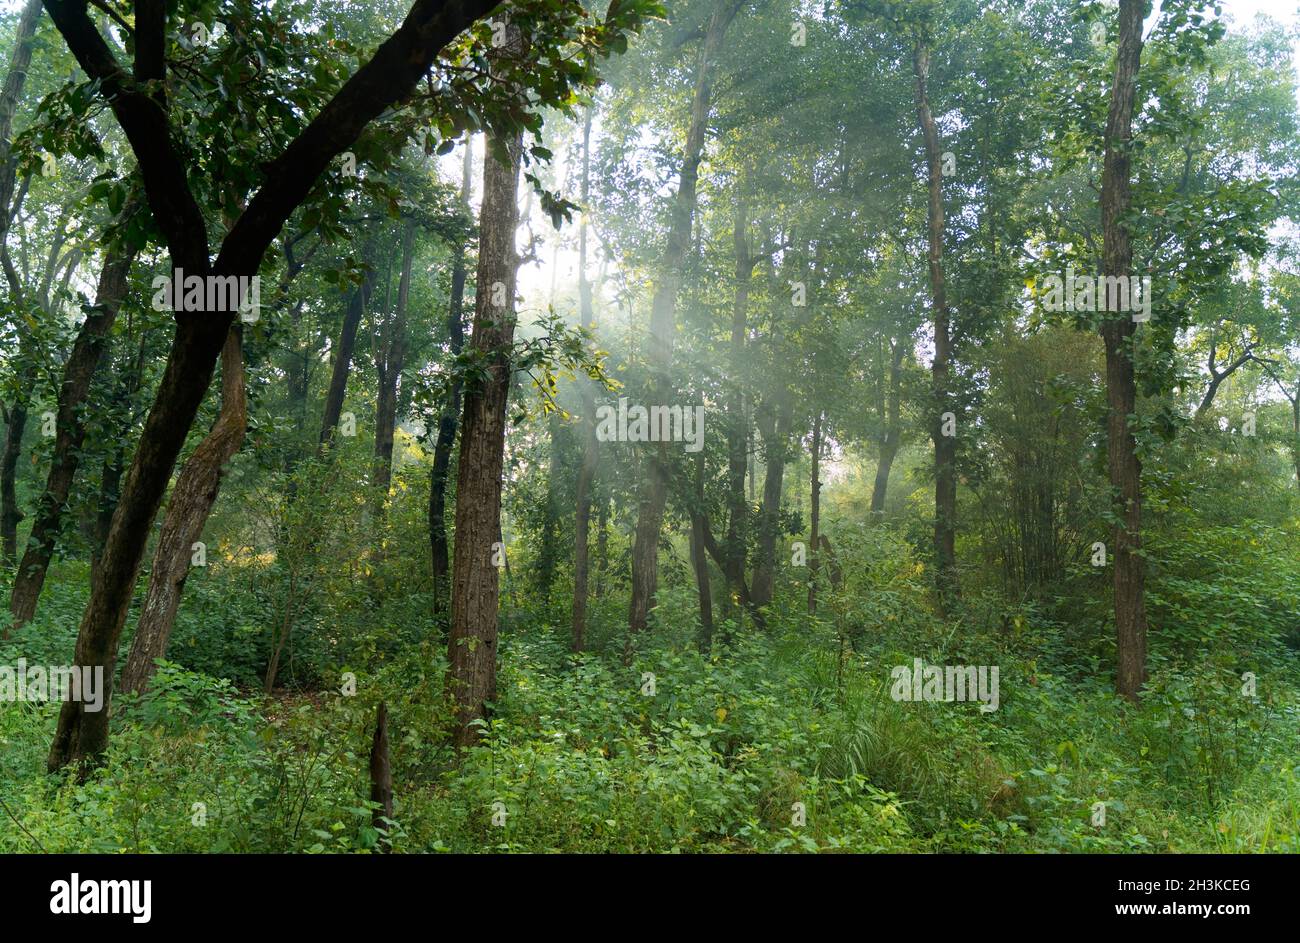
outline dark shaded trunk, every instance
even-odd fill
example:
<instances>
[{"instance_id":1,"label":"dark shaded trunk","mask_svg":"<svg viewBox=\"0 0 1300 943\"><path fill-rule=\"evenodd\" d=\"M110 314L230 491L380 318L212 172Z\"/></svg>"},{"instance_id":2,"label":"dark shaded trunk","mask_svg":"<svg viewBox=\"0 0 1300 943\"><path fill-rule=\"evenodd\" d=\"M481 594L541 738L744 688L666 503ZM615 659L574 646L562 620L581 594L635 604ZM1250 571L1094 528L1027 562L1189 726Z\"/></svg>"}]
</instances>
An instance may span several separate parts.
<instances>
[{"instance_id":1,"label":"dark shaded trunk","mask_svg":"<svg viewBox=\"0 0 1300 943\"><path fill-rule=\"evenodd\" d=\"M924 141L928 182L928 265L931 292L935 352L932 366L933 414L930 425L935 452L935 514L934 543L937 572L937 589L941 609L946 612L960 593L955 556L955 528L957 501L956 436L944 434L944 413L956 414L951 388L951 327L943 266L944 212L941 193L942 171L941 147L928 96L930 49L924 41L918 40L914 52L915 98L919 123Z\"/></svg>"},{"instance_id":2,"label":"dark shaded trunk","mask_svg":"<svg viewBox=\"0 0 1300 943\"><path fill-rule=\"evenodd\" d=\"M776 567L776 547L780 532L780 507L785 466L788 460L788 446L792 416L788 400L784 396L775 404L766 401L755 415L763 443L765 465L762 501L758 517L757 532L757 559L753 575L752 598L757 606L768 606L773 598Z\"/></svg>"},{"instance_id":3,"label":"dark shaded trunk","mask_svg":"<svg viewBox=\"0 0 1300 943\"><path fill-rule=\"evenodd\" d=\"M446 508L446 492L451 454L454 446L461 405L462 385L458 375L452 382L448 402L441 415L431 471L428 519L430 531L434 588L433 603L435 614L443 611L449 584L450 562L445 516ZM464 325L463 310L467 268L467 245L463 241L458 247L453 265L451 291L447 319L448 344L453 358L460 356L464 343ZM460 200L462 211L469 217L472 168L472 138L467 134L464 149Z\"/></svg>"},{"instance_id":4,"label":"dark shaded trunk","mask_svg":"<svg viewBox=\"0 0 1300 943\"><path fill-rule=\"evenodd\" d=\"M4 564L12 566L17 558L17 528L24 516L18 506L16 492L16 472L28 416L27 404L23 402L15 402L9 409L3 448L0 454L0 556Z\"/></svg>"},{"instance_id":5,"label":"dark shaded trunk","mask_svg":"<svg viewBox=\"0 0 1300 943\"><path fill-rule=\"evenodd\" d=\"M156 667L155 660L165 656L197 542L217 498L225 468L243 443L247 426L247 402L240 328L236 326L230 330L222 352L222 409L212 429L186 461L172 491L158 539L147 590L133 641L122 675L121 686L125 692L144 692Z\"/></svg>"},{"instance_id":6,"label":"dark shaded trunk","mask_svg":"<svg viewBox=\"0 0 1300 943\"><path fill-rule=\"evenodd\" d=\"M33 618L55 547L62 530L67 502L79 466L86 429L81 410L102 360L109 335L129 286L129 275L136 251L115 245L107 254L97 287L95 304L89 311L78 333L64 370L58 398L55 441L45 488L37 503L32 529L11 592L10 607L15 629ZM138 204L133 198L122 214L123 220L133 215Z\"/></svg>"},{"instance_id":7,"label":"dark shaded trunk","mask_svg":"<svg viewBox=\"0 0 1300 943\"><path fill-rule=\"evenodd\" d=\"M1141 469L1130 419L1136 412L1137 396L1132 348L1136 326L1128 312L1108 317L1100 328L1105 347L1108 413L1107 422L1108 468L1117 523L1112 527L1114 604L1117 646L1116 691L1135 703L1146 680L1147 638L1144 592L1144 563L1141 553L1141 526L1142 506ZM1131 211L1131 126L1142 45L1143 0L1120 0L1118 52L1106 126L1101 198L1103 233L1103 275L1128 277L1132 261L1132 246L1123 218Z\"/></svg>"},{"instance_id":8,"label":"dark shaded trunk","mask_svg":"<svg viewBox=\"0 0 1300 943\"><path fill-rule=\"evenodd\" d=\"M391 822L394 816L393 789L386 703L381 702L378 708L376 726L369 761L369 771L371 787L370 798L375 807L372 811L372 827L386 835L391 829ZM380 843L381 851L391 851L391 840L381 837Z\"/></svg>"},{"instance_id":9,"label":"dark shaded trunk","mask_svg":"<svg viewBox=\"0 0 1300 943\"><path fill-rule=\"evenodd\" d=\"M511 356L516 320L514 307L518 260L515 243L518 214L517 197L522 137L518 132L489 148L484 163L484 183L480 222L475 315L470 345L483 359L483 377L466 388L458 468L447 689L455 703L453 742L460 748L476 742L487 711L486 703L495 700L500 570L494 565L493 543L499 541L502 478L507 405L513 368ZM524 42L518 27L510 24L503 54L517 54Z\"/></svg>"},{"instance_id":10,"label":"dark shaded trunk","mask_svg":"<svg viewBox=\"0 0 1300 943\"><path fill-rule=\"evenodd\" d=\"M48 11L73 54L114 113L138 160L153 216L166 238L172 267L196 276L242 277L256 275L267 248L331 162L357 139L367 125L393 103L407 95L427 72L438 52L470 23L491 9L487 0L469 0L452 8L429 0L416 0L405 20L276 158L262 164L265 179L222 243L215 263L210 264L207 225L190 187L185 159L177 148L166 108L165 16L136 20L134 81L130 79L92 21L84 3L49 3ZM148 534L180 451L208 387L235 313L232 309L176 314L177 328L167 363L122 491L79 630L73 665L103 668L105 689L101 711L86 711L84 702L68 701L63 706L47 763L51 771L82 761L97 762L107 744L113 678L121 629L126 619Z\"/></svg>"},{"instance_id":11,"label":"dark shaded trunk","mask_svg":"<svg viewBox=\"0 0 1300 943\"><path fill-rule=\"evenodd\" d=\"M683 278L683 264L691 244L694 214L696 209L698 176L711 108L714 61L726 31L739 6L732 0L722 0L711 16L697 60L690 124L683 154L678 190L673 200L669 234L653 296L647 356L651 371L650 403L666 404L672 392L671 371L677 298ZM632 548L632 578L628 635L624 661L630 663L635 636L645 630L656 590L658 550L668 485L667 446L661 441L645 463L646 471L639 500L638 519Z\"/></svg>"},{"instance_id":12,"label":"dark shaded trunk","mask_svg":"<svg viewBox=\"0 0 1300 943\"><path fill-rule=\"evenodd\" d=\"M578 653L585 648L586 618L589 576L589 542L591 499L591 488L599 463L599 446L596 431L594 382L584 377L581 382L584 449L576 485L574 576L574 599L572 619L572 650ZM590 192L590 139L594 106L589 106L584 118L581 193L583 209L579 224L579 250L578 273L579 309L581 327L588 332L592 329L594 318L591 285L587 277L588 219Z\"/></svg>"}]
</instances>

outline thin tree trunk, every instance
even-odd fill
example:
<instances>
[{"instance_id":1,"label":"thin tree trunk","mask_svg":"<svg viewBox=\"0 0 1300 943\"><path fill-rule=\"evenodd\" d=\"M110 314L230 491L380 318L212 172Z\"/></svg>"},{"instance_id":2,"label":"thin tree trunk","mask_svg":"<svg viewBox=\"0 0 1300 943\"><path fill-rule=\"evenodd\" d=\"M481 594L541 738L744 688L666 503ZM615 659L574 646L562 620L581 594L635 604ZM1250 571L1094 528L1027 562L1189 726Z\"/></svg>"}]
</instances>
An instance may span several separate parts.
<instances>
[{"instance_id":1,"label":"thin tree trunk","mask_svg":"<svg viewBox=\"0 0 1300 943\"><path fill-rule=\"evenodd\" d=\"M692 229L697 200L698 175L711 108L714 62L726 31L739 6L733 0L722 0L711 16L697 62L689 129L682 159L678 190L672 205L670 231L653 297L647 357L652 369L651 395L653 403L665 403L672 390L669 374L672 365L676 303L683 276L683 265L692 240ZM635 636L645 630L656 589L658 549L668 485L667 445L661 441L646 464L632 553L632 578L628 636L624 659L630 664Z\"/></svg>"},{"instance_id":2,"label":"thin tree trunk","mask_svg":"<svg viewBox=\"0 0 1300 943\"><path fill-rule=\"evenodd\" d=\"M934 402L931 428L935 451L935 518L934 541L937 570L937 588L941 609L947 610L960 593L955 556L955 529L957 490L955 436L943 434L945 413L955 413L950 386L950 364L952 356L951 331L943 265L944 214L941 189L942 159L937 128L931 110L928 93L930 50L926 42L918 38L914 51L915 96L919 123L924 139L928 173L928 265L931 288L935 350L932 371Z\"/></svg>"},{"instance_id":3,"label":"thin tree trunk","mask_svg":"<svg viewBox=\"0 0 1300 943\"><path fill-rule=\"evenodd\" d=\"M893 463L900 448L901 430L900 426L901 366L906 347L902 339L895 339L892 346L885 423L880 445L879 462L874 482L870 508L872 515L883 514L887 493L888 483Z\"/></svg>"},{"instance_id":4,"label":"thin tree trunk","mask_svg":"<svg viewBox=\"0 0 1300 943\"><path fill-rule=\"evenodd\" d=\"M589 574L589 542L591 499L591 488L599 463L599 445L596 432L594 383L589 379L582 379L581 385L584 450L576 485L574 598L572 621L572 648L577 653L585 648L586 620ZM586 331L592 330L594 318L591 284L587 277L588 223L590 192L590 140L594 106L589 106L584 118L581 191L582 213L579 223L579 250L578 273L579 309L581 327Z\"/></svg>"},{"instance_id":5,"label":"thin tree trunk","mask_svg":"<svg viewBox=\"0 0 1300 943\"><path fill-rule=\"evenodd\" d=\"M1144 563L1141 554L1141 469L1130 419L1136 412L1136 388L1133 358L1134 320L1126 313L1105 319L1100 330L1105 344L1108 407L1108 466L1117 522L1112 528L1114 597L1117 646L1116 691L1135 703L1146 680L1147 634L1144 594ZM1131 239L1123 221L1131 206L1131 126L1142 45L1143 0L1120 0L1118 50L1106 128L1101 198L1103 233L1103 275L1128 277L1132 261Z\"/></svg>"},{"instance_id":6,"label":"thin tree trunk","mask_svg":"<svg viewBox=\"0 0 1300 943\"><path fill-rule=\"evenodd\" d=\"M768 606L773 599L776 565L776 545L780 530L780 506L792 416L788 402L784 396L774 405L770 402L764 403L756 415L763 443L765 468L762 500L758 523L757 560L754 571L752 593L753 601L756 606Z\"/></svg>"},{"instance_id":7,"label":"thin tree trunk","mask_svg":"<svg viewBox=\"0 0 1300 943\"><path fill-rule=\"evenodd\" d=\"M810 488L810 538L808 550L809 575L808 598L808 610L811 615L816 613L820 531L820 496L822 483L819 476L822 445L822 415L819 411L814 420L812 439Z\"/></svg>"},{"instance_id":8,"label":"thin tree trunk","mask_svg":"<svg viewBox=\"0 0 1300 943\"><path fill-rule=\"evenodd\" d=\"M376 807L372 812L372 827L386 834L391 828L390 823L394 816L393 789L386 702L381 702L378 708L375 733L373 737L369 763L371 787L370 800ZM381 839L381 848L384 852L391 850L391 839Z\"/></svg>"},{"instance_id":9,"label":"thin tree trunk","mask_svg":"<svg viewBox=\"0 0 1300 943\"><path fill-rule=\"evenodd\" d=\"M12 123L26 80L32 56L34 35L44 6L39 0L29 0L19 17L9 67L0 97L0 246L4 245L9 230L16 177L16 164L11 155ZM17 560L17 527L22 517L16 498L16 470L27 420L30 371L24 370L19 382L19 390L14 403L7 411L6 435L0 457L0 559L10 566ZM12 273L12 266L6 263L17 305L21 305L21 293ZM17 327L22 341L26 341L28 334L20 319ZM19 357L30 356L26 343L20 343Z\"/></svg>"},{"instance_id":10,"label":"thin tree trunk","mask_svg":"<svg viewBox=\"0 0 1300 943\"><path fill-rule=\"evenodd\" d=\"M416 229L414 217L406 221L403 233L401 270L396 308L390 323L386 324L384 332L384 347L377 394L376 421L372 470L372 485L379 515L383 514L392 480L392 458L396 423L398 388L404 364L407 336L406 320L413 264Z\"/></svg>"},{"instance_id":11,"label":"thin tree trunk","mask_svg":"<svg viewBox=\"0 0 1300 943\"><path fill-rule=\"evenodd\" d=\"M240 327L232 326L222 352L222 408L214 426L185 463L173 489L157 543L146 595L134 639L123 671L121 685L125 692L144 692L155 669L155 659L164 658L194 553L193 544L198 541L217 497L226 466L242 445L247 427L247 403Z\"/></svg>"},{"instance_id":12,"label":"thin tree trunk","mask_svg":"<svg viewBox=\"0 0 1300 943\"><path fill-rule=\"evenodd\" d=\"M745 401L742 380L750 283L755 262L748 244L749 208L744 196L737 200L733 227L734 273L735 279L729 353L730 381L727 436L728 452L727 503L728 522L724 542L727 564L725 572L728 594L724 613L730 613L732 599L739 597L739 585L743 580L746 567L746 542L748 538L748 506L744 490L748 459L749 420L745 412Z\"/></svg>"},{"instance_id":13,"label":"thin tree trunk","mask_svg":"<svg viewBox=\"0 0 1300 943\"><path fill-rule=\"evenodd\" d=\"M452 382L448 404L441 414L430 479L429 520L434 587L433 604L435 614L443 611L450 574L450 561L445 519L446 491L451 455L454 446L461 403L462 385L458 375ZM464 343L464 325L463 310L467 268L467 245L462 241L458 247L453 266L451 292L447 320L449 346L453 358L460 356ZM472 138L467 134L464 149L460 200L462 210L468 219L470 213L470 196L473 158Z\"/></svg>"},{"instance_id":14,"label":"thin tree trunk","mask_svg":"<svg viewBox=\"0 0 1300 943\"><path fill-rule=\"evenodd\" d=\"M484 359L484 377L466 389L458 469L447 689L455 700L454 742L458 748L474 744L479 736L478 723L485 719L487 702L495 700L500 570L494 564L493 543L499 541L506 412L512 376L511 350L516 323L514 306L518 259L515 242L518 222L517 196L522 138L518 131L489 149L485 158L483 203L481 207L475 314L471 345ZM519 27L510 24L502 54L516 54L525 45Z\"/></svg>"},{"instance_id":15,"label":"thin tree trunk","mask_svg":"<svg viewBox=\"0 0 1300 943\"><path fill-rule=\"evenodd\" d=\"M359 326L374 286L374 271L368 271L350 297L340 330L339 337L334 353L330 384L326 397L319 439L318 454L331 444L340 420Z\"/></svg>"},{"instance_id":16,"label":"thin tree trunk","mask_svg":"<svg viewBox=\"0 0 1300 943\"><path fill-rule=\"evenodd\" d=\"M691 558L695 574L700 613L700 630L698 641L700 652L707 653L711 650L713 633L712 602L705 533L707 526L703 514L705 465L702 451L697 457L695 504L691 511Z\"/></svg>"},{"instance_id":17,"label":"thin tree trunk","mask_svg":"<svg viewBox=\"0 0 1300 943\"><path fill-rule=\"evenodd\" d=\"M32 530L12 588L10 606L14 628L20 627L33 617L62 525L68 498L79 465L86 427L80 411L102 359L108 336L129 286L129 274L137 252L115 245L107 255L96 292L96 301L81 327L64 370L56 417L56 437L45 489L38 501Z\"/></svg>"}]
</instances>

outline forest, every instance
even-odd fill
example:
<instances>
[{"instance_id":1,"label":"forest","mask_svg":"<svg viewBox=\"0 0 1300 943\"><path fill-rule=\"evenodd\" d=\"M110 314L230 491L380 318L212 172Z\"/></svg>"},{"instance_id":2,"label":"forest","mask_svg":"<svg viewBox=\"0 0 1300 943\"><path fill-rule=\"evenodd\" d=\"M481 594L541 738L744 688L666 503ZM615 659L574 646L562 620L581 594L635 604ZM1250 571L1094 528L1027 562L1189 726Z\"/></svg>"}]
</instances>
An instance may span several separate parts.
<instances>
[{"instance_id":1,"label":"forest","mask_svg":"<svg viewBox=\"0 0 1300 943\"><path fill-rule=\"evenodd\" d=\"M33 0L4 0L0 29L0 853L1296 853L1300 845L1300 13L1282 0Z\"/></svg>"}]
</instances>

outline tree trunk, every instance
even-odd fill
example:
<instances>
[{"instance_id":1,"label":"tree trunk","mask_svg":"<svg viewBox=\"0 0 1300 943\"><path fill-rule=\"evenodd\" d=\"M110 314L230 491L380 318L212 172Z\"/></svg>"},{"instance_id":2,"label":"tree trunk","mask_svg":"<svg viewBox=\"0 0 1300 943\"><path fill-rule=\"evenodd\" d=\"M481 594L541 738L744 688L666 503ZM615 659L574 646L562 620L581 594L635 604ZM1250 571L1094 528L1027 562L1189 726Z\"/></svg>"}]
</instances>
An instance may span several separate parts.
<instances>
[{"instance_id":1,"label":"tree trunk","mask_svg":"<svg viewBox=\"0 0 1300 943\"><path fill-rule=\"evenodd\" d=\"M187 162L176 148L160 92L143 91L153 83L166 86L165 25L162 17L137 18L135 81L130 80L91 20L84 3L49 3L48 11L81 67L98 86L138 159L153 217L166 238L172 268L195 276L248 277L256 274L269 245L327 167L390 105L406 96L427 73L439 51L467 26L490 10L486 0L469 0L454 7L417 2L405 20L275 159L262 163L265 179L221 244L215 263L211 261L206 222L189 184ZM82 701L65 701L47 762L51 771L85 760L83 776L107 746L113 677L120 633L128 612L148 534L181 449L203 399L236 313L233 309L176 314L176 332L160 384L127 476L79 629L73 666L103 669L105 689L101 710L89 712Z\"/></svg>"},{"instance_id":2,"label":"tree trunk","mask_svg":"<svg viewBox=\"0 0 1300 943\"><path fill-rule=\"evenodd\" d=\"M752 596L755 606L770 605L773 597L776 566L776 545L780 530L780 506L792 416L786 397L781 397L774 407L769 401L759 409L756 417L763 443L765 465L762 503L759 514L758 527L757 559L753 577Z\"/></svg>"},{"instance_id":3,"label":"tree trunk","mask_svg":"<svg viewBox=\"0 0 1300 943\"><path fill-rule=\"evenodd\" d=\"M17 527L24 516L18 508L16 494L16 471L28 415L26 403L15 402L9 410L3 449L0 455L0 560L7 565L13 565L17 558Z\"/></svg>"},{"instance_id":4,"label":"tree trunk","mask_svg":"<svg viewBox=\"0 0 1300 943\"><path fill-rule=\"evenodd\" d=\"M582 415L584 430L584 450L576 485L574 601L572 619L572 647L574 652L581 652L585 646L587 601L589 576L589 542L591 499L591 488L599 462L599 445L596 433L594 382L584 377L581 381ZM591 285L587 277L588 219L590 192L590 139L594 106L589 106L584 118L581 191L582 213L579 223L578 289L580 323L584 331L592 330L594 318Z\"/></svg>"},{"instance_id":5,"label":"tree trunk","mask_svg":"<svg viewBox=\"0 0 1300 943\"><path fill-rule=\"evenodd\" d=\"M873 516L883 514L887 493L888 483L893 463L899 450L901 433L900 422L901 368L905 347L902 339L896 339L892 346L885 424L880 443L879 461L873 487L870 509Z\"/></svg>"},{"instance_id":6,"label":"tree trunk","mask_svg":"<svg viewBox=\"0 0 1300 943\"><path fill-rule=\"evenodd\" d=\"M653 297L647 356L653 375L650 390L652 403L665 404L673 389L669 375L672 362L677 297L683 277L683 265L692 240L693 219L696 207L698 175L711 107L714 62L726 30L739 8L733 0L722 0L711 15L697 62L689 130L684 150L678 189L672 205L670 230ZM646 465L632 553L632 583L625 662L630 662L635 636L645 630L656 587L658 546L667 494L667 445L661 441Z\"/></svg>"},{"instance_id":7,"label":"tree trunk","mask_svg":"<svg viewBox=\"0 0 1300 943\"><path fill-rule=\"evenodd\" d=\"M450 573L450 562L445 518L446 490L451 454L454 446L461 403L462 385L458 375L452 382L448 403L441 414L430 479L429 518L433 576L433 604L435 614L443 611ZM448 341L452 357L459 357L464 345L464 329L463 310L466 276L467 247L463 240L458 246L453 266L451 292L447 320ZM467 134L464 149L460 200L462 211L469 217L473 154L471 137Z\"/></svg>"},{"instance_id":8,"label":"tree trunk","mask_svg":"<svg viewBox=\"0 0 1300 943\"><path fill-rule=\"evenodd\" d=\"M407 340L406 318L413 264L416 229L414 217L406 221L403 234L401 270L396 308L391 320L384 328L382 362L378 365L378 381L372 486L375 494L377 516L383 514L392 480L392 458L396 422L398 389L404 363Z\"/></svg>"},{"instance_id":9,"label":"tree trunk","mask_svg":"<svg viewBox=\"0 0 1300 943\"><path fill-rule=\"evenodd\" d=\"M137 693L144 692L155 669L155 659L164 658L195 549L217 497L225 468L243 443L247 425L247 404L240 328L232 326L222 352L222 409L214 425L184 465L174 487L158 539L145 598L132 645L122 675L122 690Z\"/></svg>"},{"instance_id":10,"label":"tree trunk","mask_svg":"<svg viewBox=\"0 0 1300 943\"><path fill-rule=\"evenodd\" d=\"M115 245L107 254L97 287L96 300L80 329L64 369L56 417L56 437L45 489L37 503L35 519L12 589L10 603L13 628L19 628L33 617L57 540L61 532L67 501L80 461L86 428L80 410L88 395L93 378L100 366L109 335L129 286L129 274L137 252ZM120 217L126 220L140 204L132 200Z\"/></svg>"},{"instance_id":11,"label":"tree trunk","mask_svg":"<svg viewBox=\"0 0 1300 943\"><path fill-rule=\"evenodd\" d=\"M326 397L319 440L318 454L331 444L339 423L356 342L357 331L374 286L374 271L368 271L350 297L348 306L345 312L334 354L330 385Z\"/></svg>"},{"instance_id":12,"label":"tree trunk","mask_svg":"<svg viewBox=\"0 0 1300 943\"><path fill-rule=\"evenodd\" d=\"M711 652L713 627L711 591L705 533L707 526L703 514L705 465L702 451L697 457L695 505L691 511L691 559L696 580L700 614L699 650L703 653Z\"/></svg>"},{"instance_id":13,"label":"tree trunk","mask_svg":"<svg viewBox=\"0 0 1300 943\"><path fill-rule=\"evenodd\" d=\"M372 812L372 827L386 834L390 831L394 814L393 789L386 702L381 702L378 709L376 727L372 742L369 765L371 787L370 800L376 807ZM385 851L391 850L391 839L381 839L381 848Z\"/></svg>"},{"instance_id":14,"label":"tree trunk","mask_svg":"<svg viewBox=\"0 0 1300 943\"><path fill-rule=\"evenodd\" d=\"M814 615L816 611L820 529L820 496L822 483L819 476L822 445L822 415L819 411L814 420L812 439L810 488L810 538L808 550L809 577L808 596L808 612Z\"/></svg>"},{"instance_id":15,"label":"tree trunk","mask_svg":"<svg viewBox=\"0 0 1300 943\"><path fill-rule=\"evenodd\" d=\"M1135 703L1146 680L1147 636L1144 594L1144 564L1141 554L1141 469L1130 419L1136 412L1136 389L1132 351L1136 325L1128 313L1106 319L1100 329L1105 345L1108 411L1108 467L1117 522L1112 528L1114 597L1117 646L1116 691ZM1120 0L1118 52L1106 128L1101 199L1103 231L1103 275L1129 276L1133 249L1122 218L1131 210L1131 130L1136 84L1142 48L1143 0Z\"/></svg>"},{"instance_id":16,"label":"tree trunk","mask_svg":"<svg viewBox=\"0 0 1300 943\"><path fill-rule=\"evenodd\" d=\"M502 478L507 404L513 370L511 356L516 320L514 308L518 259L515 241L518 222L517 196L522 137L516 132L489 149L484 162L484 194L481 208L475 315L470 345L484 358L484 377L466 389L458 470L447 689L455 700L454 742L459 748L474 744L479 734L477 723L486 719L486 703L495 699L499 590L499 571L494 562L493 543L499 541ZM511 23L503 50L516 54L524 44L519 28Z\"/></svg>"},{"instance_id":17,"label":"tree trunk","mask_svg":"<svg viewBox=\"0 0 1300 943\"><path fill-rule=\"evenodd\" d=\"M749 207L743 195L737 202L733 227L734 271L735 279L729 353L730 380L727 435L728 454L727 507L728 520L724 543L727 565L724 572L727 584L727 603L723 613L730 614L732 600L739 598L739 585L743 580L746 567L746 544L748 537L748 505L744 490L748 459L749 422L746 413L742 376L744 369L745 342L750 284L755 261L750 252L747 231L749 224Z\"/></svg>"},{"instance_id":18,"label":"tree trunk","mask_svg":"<svg viewBox=\"0 0 1300 943\"><path fill-rule=\"evenodd\" d=\"M943 434L945 412L956 414L950 388L951 336L943 264L944 212L941 193L942 159L937 128L931 110L928 93L930 49L924 41L918 39L914 51L915 96L919 123L924 139L928 173L928 265L931 288L935 350L932 368L932 384L935 414L930 421L935 451L935 518L934 541L937 571L937 587L941 610L947 611L960 592L956 569L955 530L957 491L955 436Z\"/></svg>"}]
</instances>

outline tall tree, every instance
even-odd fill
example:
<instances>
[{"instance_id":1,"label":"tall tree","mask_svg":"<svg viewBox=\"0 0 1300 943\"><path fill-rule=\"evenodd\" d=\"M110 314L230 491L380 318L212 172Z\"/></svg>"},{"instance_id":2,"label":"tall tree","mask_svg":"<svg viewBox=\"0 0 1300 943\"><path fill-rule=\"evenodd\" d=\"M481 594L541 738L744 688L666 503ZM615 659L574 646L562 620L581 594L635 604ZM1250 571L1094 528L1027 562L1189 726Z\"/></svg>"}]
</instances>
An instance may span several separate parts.
<instances>
[{"instance_id":1,"label":"tall tree","mask_svg":"<svg viewBox=\"0 0 1300 943\"><path fill-rule=\"evenodd\" d=\"M428 516L430 534L434 585L433 604L435 613L441 612L445 606L450 572L450 562L446 526L446 489L452 451L454 447L461 404L462 386L459 372L454 372L447 402L441 413L430 477L430 490ZM453 358L460 357L464 343L464 304L468 253L467 238L461 238L454 251L451 288L446 322L449 350ZM460 195L460 210L468 220L470 213L470 196L473 160L472 137L467 135L463 149Z\"/></svg>"},{"instance_id":2,"label":"tall tree","mask_svg":"<svg viewBox=\"0 0 1300 943\"><path fill-rule=\"evenodd\" d=\"M495 699L499 590L498 560L502 560L500 514L507 403L511 386L513 341L516 323L515 300L518 257L515 238L519 220L518 193L522 144L521 129L491 139L484 162L483 197L480 212L475 314L469 346L482 362L482 373L465 391L458 469L447 686L455 704L453 742L459 747L473 745L479 736L478 723L486 717L486 703ZM512 22L506 28L506 40L494 55L521 58L525 44L520 27Z\"/></svg>"},{"instance_id":3,"label":"tall tree","mask_svg":"<svg viewBox=\"0 0 1300 943\"><path fill-rule=\"evenodd\" d=\"M1142 504L1141 469L1133 427L1137 399L1133 347L1136 324L1128 312L1113 313L1102 323L1101 332L1105 347L1107 405L1107 465L1115 503L1116 523L1112 526L1114 607L1117 645L1116 693L1135 702L1146 679L1147 637L1144 584L1145 572L1141 540ZM1133 254L1126 218L1131 206L1131 154L1134 102L1143 44L1142 29L1147 0L1120 0L1118 45L1105 132L1101 200L1103 235L1103 275L1129 277Z\"/></svg>"},{"instance_id":4,"label":"tall tree","mask_svg":"<svg viewBox=\"0 0 1300 943\"><path fill-rule=\"evenodd\" d=\"M689 127L683 151L677 190L672 201L668 239L660 263L652 303L650 329L647 339L647 357L653 372L650 393L652 403L665 403L673 390L669 374L672 364L677 300L683 277L683 267L691 242L697 199L697 184L711 109L716 60L728 27L742 6L740 0L719 0L710 16L696 61ZM635 635L645 630L657 583L658 546L667 496L668 478L666 443L660 442L654 455L647 461L640 497L632 554L632 591L629 612L629 630L625 658L630 660Z\"/></svg>"},{"instance_id":5,"label":"tall tree","mask_svg":"<svg viewBox=\"0 0 1300 943\"><path fill-rule=\"evenodd\" d=\"M952 351L951 318L947 298L943 259L945 221L942 188L942 153L937 126L931 109L929 89L931 42L923 26L917 26L913 50L916 110L923 139L927 171L928 207L927 213L928 259L934 341L934 353L931 371L934 402L930 425L935 457L935 509L934 542L937 571L937 588L941 606L947 607L959 591L955 552L955 527L957 500L956 438L946 416L956 417L950 385Z\"/></svg>"},{"instance_id":6,"label":"tall tree","mask_svg":"<svg viewBox=\"0 0 1300 943\"><path fill-rule=\"evenodd\" d=\"M250 277L256 275L268 246L332 161L355 141L367 125L393 104L407 96L428 71L439 51L466 27L494 7L492 0L464 0L449 4L433 0L416 0L399 29L349 78L276 158L263 164L260 184L211 259L207 223L190 183L188 159L170 125L167 85L167 8L160 0L137 0L132 67L128 73L90 16L87 0L46 0L46 8L75 58L113 112L138 161L150 207L167 246L172 268L196 277ZM84 760L97 760L107 745L111 685L120 634L127 615L149 530L185 439L207 389L236 312L229 303L224 310L176 313L176 332L166 366L123 488L78 633L74 665L103 669L106 686L103 710L87 711L84 702L68 701L63 707L49 757L50 771Z\"/></svg>"},{"instance_id":7,"label":"tall tree","mask_svg":"<svg viewBox=\"0 0 1300 943\"><path fill-rule=\"evenodd\" d=\"M593 383L588 377L581 381L582 420L584 429L583 455L576 484L574 588L574 600L572 614L572 647L576 653L585 648L589 573L589 542L591 502L591 489L599 463L599 456L595 414L595 391ZM590 150L592 123L595 107L594 102L588 106L584 114L580 195L583 210L579 223L578 278L579 313L581 329L590 332L593 328L594 317L591 286L587 272L588 250L588 218L590 203Z\"/></svg>"}]
</instances>

